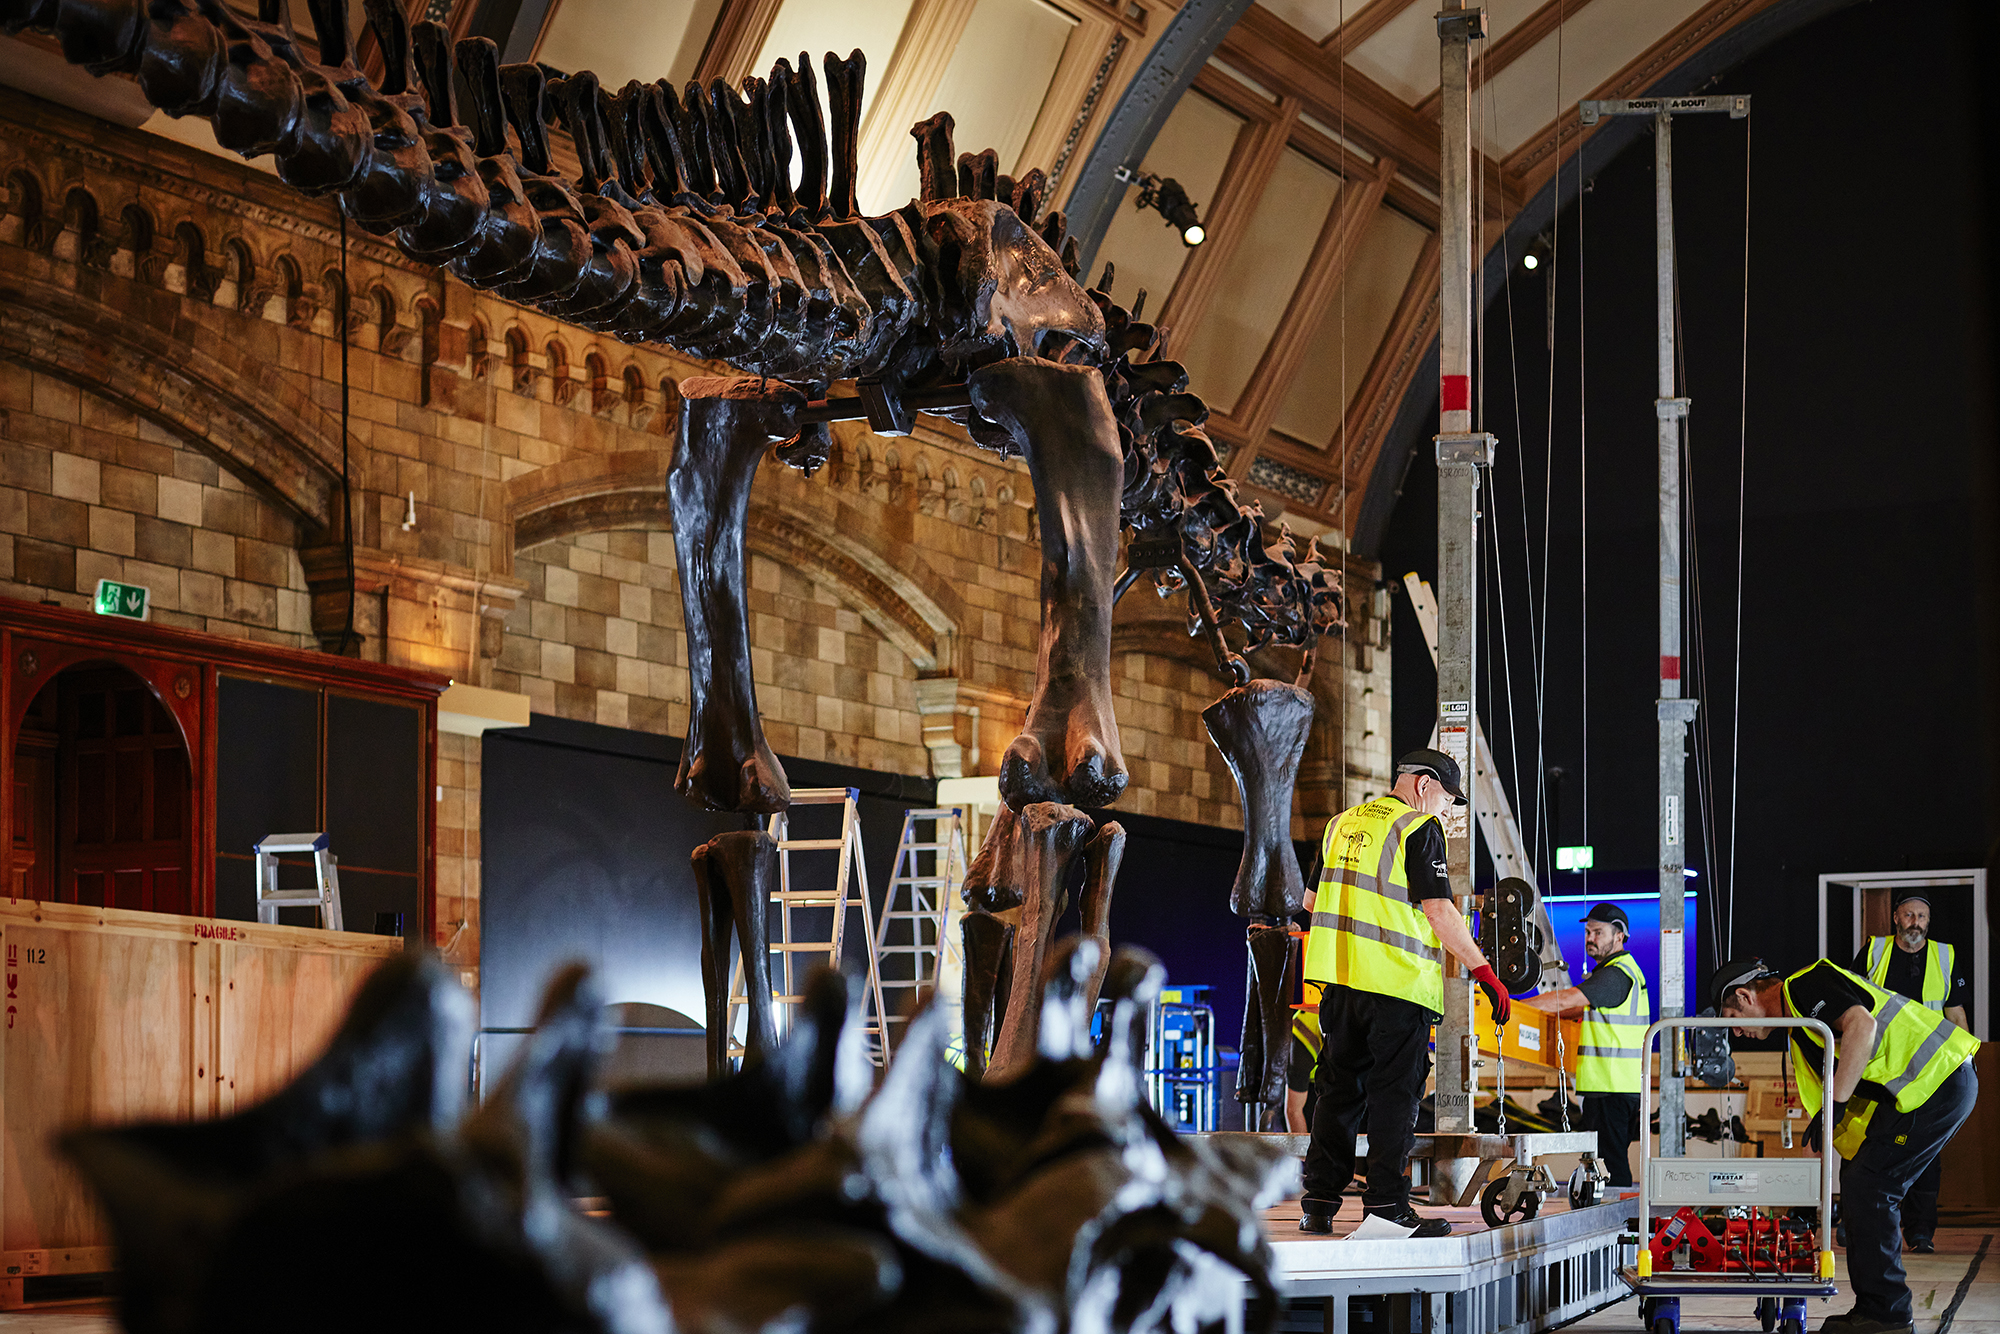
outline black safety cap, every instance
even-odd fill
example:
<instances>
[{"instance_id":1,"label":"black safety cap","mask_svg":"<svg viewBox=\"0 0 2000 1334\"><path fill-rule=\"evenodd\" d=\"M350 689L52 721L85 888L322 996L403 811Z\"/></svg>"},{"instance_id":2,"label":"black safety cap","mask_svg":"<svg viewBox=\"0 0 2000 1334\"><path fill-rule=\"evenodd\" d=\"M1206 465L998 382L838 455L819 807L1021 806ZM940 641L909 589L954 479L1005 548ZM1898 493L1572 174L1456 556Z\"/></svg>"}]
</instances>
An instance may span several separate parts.
<instances>
[{"instance_id":1,"label":"black safety cap","mask_svg":"<svg viewBox=\"0 0 2000 1334\"><path fill-rule=\"evenodd\" d=\"M1928 908L1932 906L1927 892L1919 890L1906 890L1897 895L1894 902L1894 908L1899 908L1904 904L1910 902L1921 902Z\"/></svg>"},{"instance_id":2,"label":"black safety cap","mask_svg":"<svg viewBox=\"0 0 2000 1334\"><path fill-rule=\"evenodd\" d=\"M1447 793L1453 797L1457 805L1468 804L1461 787L1461 772L1457 761L1449 755L1435 749L1421 748L1403 754L1397 761L1397 774L1415 773L1428 775L1437 780Z\"/></svg>"},{"instance_id":3,"label":"black safety cap","mask_svg":"<svg viewBox=\"0 0 2000 1334\"><path fill-rule=\"evenodd\" d=\"M1593 906L1580 921L1585 922L1593 921L1616 926L1630 934L1629 921L1624 911L1614 903L1602 902Z\"/></svg>"},{"instance_id":4,"label":"black safety cap","mask_svg":"<svg viewBox=\"0 0 2000 1334\"><path fill-rule=\"evenodd\" d=\"M1725 964L1711 976L1706 993L1718 1013L1730 993L1759 979L1776 975L1761 958L1752 956L1733 960Z\"/></svg>"}]
</instances>

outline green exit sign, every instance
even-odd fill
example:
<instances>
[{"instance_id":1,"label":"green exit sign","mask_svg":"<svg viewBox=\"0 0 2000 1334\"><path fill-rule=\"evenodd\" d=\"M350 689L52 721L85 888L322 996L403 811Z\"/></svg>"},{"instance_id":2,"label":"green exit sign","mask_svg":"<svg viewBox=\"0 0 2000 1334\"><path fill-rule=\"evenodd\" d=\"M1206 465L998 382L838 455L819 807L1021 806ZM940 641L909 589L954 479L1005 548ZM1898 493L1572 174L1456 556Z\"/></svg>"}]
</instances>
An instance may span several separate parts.
<instances>
[{"instance_id":1,"label":"green exit sign","mask_svg":"<svg viewBox=\"0 0 2000 1334\"><path fill-rule=\"evenodd\" d=\"M1594 848L1590 845L1560 847L1556 848L1556 862L1558 870L1571 871L1592 869L1594 862Z\"/></svg>"},{"instance_id":2,"label":"green exit sign","mask_svg":"<svg viewBox=\"0 0 2000 1334\"><path fill-rule=\"evenodd\" d=\"M125 584L102 578L96 585L94 608L98 614L140 620L148 619L150 601L149 590L143 586Z\"/></svg>"}]
</instances>

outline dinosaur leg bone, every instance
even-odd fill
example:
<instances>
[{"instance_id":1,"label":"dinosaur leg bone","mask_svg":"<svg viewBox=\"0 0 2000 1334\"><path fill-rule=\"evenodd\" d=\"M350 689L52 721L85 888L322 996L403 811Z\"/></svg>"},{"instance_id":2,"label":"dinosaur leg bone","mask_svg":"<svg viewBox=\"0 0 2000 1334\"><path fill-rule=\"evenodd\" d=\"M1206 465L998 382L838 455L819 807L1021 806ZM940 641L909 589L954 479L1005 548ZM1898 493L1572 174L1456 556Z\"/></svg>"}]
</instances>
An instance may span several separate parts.
<instances>
[{"instance_id":1,"label":"dinosaur leg bone","mask_svg":"<svg viewBox=\"0 0 2000 1334\"><path fill-rule=\"evenodd\" d=\"M981 416L1007 430L1029 464L1044 550L1041 586L1043 614L1035 691L1024 732L1011 744L1003 762L1000 787L1008 805L1018 810L1030 803L1060 800L1097 808L1115 801L1126 781L1109 680L1110 639L1123 465L1117 426L1100 376L1096 370L1016 357L984 367L968 378L973 402Z\"/></svg>"},{"instance_id":2,"label":"dinosaur leg bone","mask_svg":"<svg viewBox=\"0 0 2000 1334\"><path fill-rule=\"evenodd\" d=\"M741 946L748 1017L745 1041L746 1062L768 1056L776 1047L768 946L768 908L779 878L777 843L766 833L753 830L726 833L695 849L692 858L702 917L702 965L707 1014L708 1068L712 1079L727 1073L730 976L729 944L732 925Z\"/></svg>"},{"instance_id":3,"label":"dinosaur leg bone","mask_svg":"<svg viewBox=\"0 0 2000 1334\"><path fill-rule=\"evenodd\" d=\"M751 667L744 546L749 500L757 467L773 442L798 434L794 417L805 396L782 384L750 378L685 380L677 449L666 476L687 638L690 691L689 731L676 782L677 790L707 809L767 813L783 809L791 799L788 781L762 734Z\"/></svg>"},{"instance_id":4,"label":"dinosaur leg bone","mask_svg":"<svg viewBox=\"0 0 2000 1334\"><path fill-rule=\"evenodd\" d=\"M1310 693L1301 687L1261 678L1229 690L1202 713L1208 732L1235 777L1243 813L1244 847L1229 905L1239 917L1286 918L1302 909L1304 889L1291 835L1294 782L1315 712Z\"/></svg>"},{"instance_id":5,"label":"dinosaur leg bone","mask_svg":"<svg viewBox=\"0 0 2000 1334\"><path fill-rule=\"evenodd\" d=\"M993 1053L990 1078L1002 1079L1026 1070L1036 1060L1041 1017L1040 1000L1042 976L1055 923L1063 904L1063 880L1067 867L1092 832L1088 818L1075 808L1053 803L1035 803L1023 809L1014 823L1011 856L1002 860L1016 876L1012 884L1021 897L1013 945L1008 1007Z\"/></svg>"},{"instance_id":6,"label":"dinosaur leg bone","mask_svg":"<svg viewBox=\"0 0 2000 1334\"><path fill-rule=\"evenodd\" d=\"M1285 1076L1289 1055L1291 1015L1290 1004L1290 978L1291 940L1282 923L1273 927L1253 923L1248 930L1245 1010L1239 1046L1240 1058L1235 1096L1239 1102L1274 1107L1283 1105ZM1261 1118L1246 1116L1246 1127Z\"/></svg>"},{"instance_id":7,"label":"dinosaur leg bone","mask_svg":"<svg viewBox=\"0 0 2000 1334\"><path fill-rule=\"evenodd\" d=\"M1125 830L1116 822L1106 822L1083 848L1086 870L1080 905L1080 927L1082 935L1097 940L1100 946L1096 963L1085 989L1084 1009L1087 1016L1095 1007L1111 957L1109 937L1109 911L1126 839Z\"/></svg>"}]
</instances>

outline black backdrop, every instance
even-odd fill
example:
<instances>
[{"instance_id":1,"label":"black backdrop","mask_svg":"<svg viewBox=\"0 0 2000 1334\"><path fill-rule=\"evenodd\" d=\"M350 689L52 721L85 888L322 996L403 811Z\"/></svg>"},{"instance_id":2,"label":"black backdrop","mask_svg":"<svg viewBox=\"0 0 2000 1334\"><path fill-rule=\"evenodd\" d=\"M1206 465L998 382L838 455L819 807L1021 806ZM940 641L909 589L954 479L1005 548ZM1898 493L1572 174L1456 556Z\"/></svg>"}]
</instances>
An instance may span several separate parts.
<instances>
[{"instance_id":1,"label":"black backdrop","mask_svg":"<svg viewBox=\"0 0 2000 1334\"><path fill-rule=\"evenodd\" d=\"M577 957L598 968L609 1001L658 1003L698 1018L703 1015L696 900L688 859L692 848L743 820L700 811L671 789L682 742L671 738L535 715L529 728L486 733L483 755L482 1027L509 1028L531 1025L541 988L555 967ZM1113 942L1141 944L1160 956L1172 982L1210 984L1222 1045L1233 1048L1241 1021L1244 966L1243 924L1228 909L1228 892L1240 854L1240 833L1113 811L1098 814L1123 823L1129 838L1110 919ZM934 802L932 782L795 759L784 760L793 788L852 785L861 789L862 831L871 887L879 899L887 884L905 810ZM831 811L796 808L794 828L804 837L832 836ZM488 1036L483 1063L489 1073L505 1062L512 1039ZM1075 930L1074 904L1059 931Z\"/></svg>"},{"instance_id":2,"label":"black backdrop","mask_svg":"<svg viewBox=\"0 0 2000 1334\"><path fill-rule=\"evenodd\" d=\"M1975 8L1964 0L1861 4L1809 26L1720 78L1713 90L1754 96L1741 758L1734 949L1802 963L1814 953L1820 872L1980 866L1993 861L1996 801L1995 514L1990 209L1981 181L1994 138L1975 77ZM1531 275L1518 265L1488 312L1486 423L1502 439L1493 512L1504 558L1526 822L1535 822L1532 643L1524 615L1530 549L1540 576L1549 416L1549 279L1555 294L1547 703L1542 762L1564 768L1553 843L1584 842L1579 361L1587 363L1589 550L1589 832L1600 868L1643 869L1654 864L1656 584L1652 143L1645 135L1599 174L1581 202L1560 216L1558 261ZM1691 115L1674 122L1676 206L1707 682L1688 683L1701 697L1717 818L1705 828L1692 793L1688 860L1706 891L1727 880L1743 255L1745 124ZM1435 570L1436 470L1419 450L1381 552L1387 578ZM1435 704L1435 676L1401 591L1395 593L1394 744L1421 745ZM1504 772L1510 768L1506 659L1496 638L1482 709Z\"/></svg>"}]
</instances>

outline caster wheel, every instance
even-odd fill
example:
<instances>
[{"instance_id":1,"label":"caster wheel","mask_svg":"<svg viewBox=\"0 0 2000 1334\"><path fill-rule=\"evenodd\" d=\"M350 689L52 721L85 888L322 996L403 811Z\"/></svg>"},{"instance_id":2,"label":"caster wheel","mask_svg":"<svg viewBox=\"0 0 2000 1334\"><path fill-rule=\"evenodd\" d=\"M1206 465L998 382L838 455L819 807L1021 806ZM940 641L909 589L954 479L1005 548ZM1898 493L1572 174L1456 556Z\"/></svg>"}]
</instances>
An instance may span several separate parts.
<instances>
[{"instance_id":1,"label":"caster wheel","mask_svg":"<svg viewBox=\"0 0 2000 1334\"><path fill-rule=\"evenodd\" d=\"M1670 1317L1662 1316L1653 1321L1650 1334L1679 1334L1677 1321Z\"/></svg>"},{"instance_id":2,"label":"caster wheel","mask_svg":"<svg viewBox=\"0 0 2000 1334\"><path fill-rule=\"evenodd\" d=\"M1568 1200L1572 1208L1587 1208L1599 1203L1603 1196L1603 1182L1587 1174L1580 1166L1573 1173L1568 1184Z\"/></svg>"},{"instance_id":3,"label":"caster wheel","mask_svg":"<svg viewBox=\"0 0 2000 1334\"><path fill-rule=\"evenodd\" d=\"M1780 1323L1779 1330L1780 1334L1804 1334L1804 1325L1802 1320L1795 1318L1786 1318Z\"/></svg>"},{"instance_id":4,"label":"caster wheel","mask_svg":"<svg viewBox=\"0 0 2000 1334\"><path fill-rule=\"evenodd\" d=\"M1762 1329L1768 1334L1775 1329L1778 1319L1779 1304L1776 1298L1761 1298L1757 1304L1757 1315Z\"/></svg>"},{"instance_id":5,"label":"caster wheel","mask_svg":"<svg viewBox=\"0 0 2000 1334\"><path fill-rule=\"evenodd\" d=\"M1481 1214L1488 1225L1495 1228L1534 1218L1538 1212L1540 1196L1532 1191L1524 1193L1510 1205L1507 1200L1509 1180L1503 1176L1486 1187L1481 1196Z\"/></svg>"}]
</instances>

